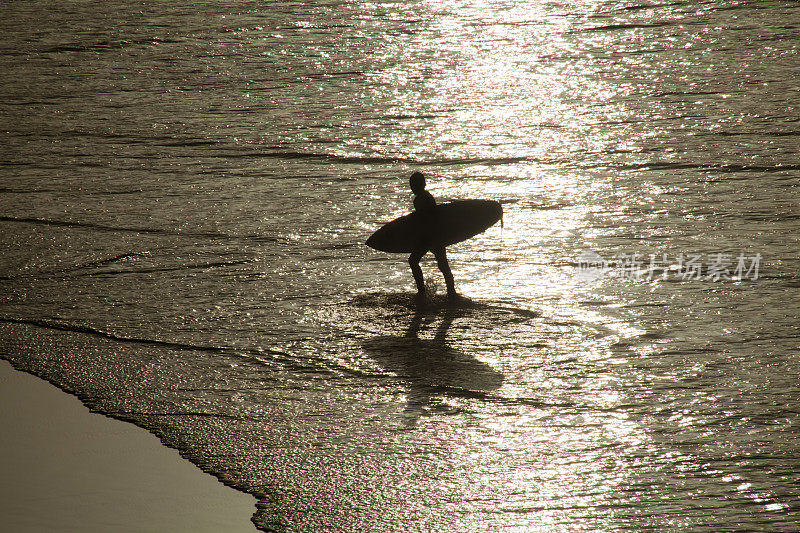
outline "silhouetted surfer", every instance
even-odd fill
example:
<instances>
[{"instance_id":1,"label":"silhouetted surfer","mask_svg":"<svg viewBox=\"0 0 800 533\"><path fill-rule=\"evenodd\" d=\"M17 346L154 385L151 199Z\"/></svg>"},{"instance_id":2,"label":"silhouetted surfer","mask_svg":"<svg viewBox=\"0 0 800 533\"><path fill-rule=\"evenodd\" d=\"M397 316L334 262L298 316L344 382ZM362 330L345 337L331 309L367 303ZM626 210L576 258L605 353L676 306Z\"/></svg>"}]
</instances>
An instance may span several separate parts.
<instances>
[{"instance_id":1,"label":"silhouetted surfer","mask_svg":"<svg viewBox=\"0 0 800 533\"><path fill-rule=\"evenodd\" d=\"M410 187L415 196L413 202L415 212L419 213L422 221L423 235L418 248L411 253L408 260L417 286L418 295L424 295L425 287L420 261L423 256L429 251L433 253L437 261L437 265L444 277L449 297L454 298L456 294L453 276L447 259L445 247L437 245L435 239L437 222L435 209L436 202L433 196L425 189L426 183L424 175L420 172L414 172L410 178Z\"/></svg>"}]
</instances>

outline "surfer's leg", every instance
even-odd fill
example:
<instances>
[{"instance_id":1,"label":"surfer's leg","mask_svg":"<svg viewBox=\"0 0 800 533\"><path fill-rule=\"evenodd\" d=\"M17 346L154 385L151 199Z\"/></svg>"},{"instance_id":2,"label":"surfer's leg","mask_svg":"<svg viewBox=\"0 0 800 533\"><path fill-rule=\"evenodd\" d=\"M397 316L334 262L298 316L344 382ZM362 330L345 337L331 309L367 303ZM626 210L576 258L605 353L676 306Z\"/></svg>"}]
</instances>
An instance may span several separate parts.
<instances>
[{"instance_id":1,"label":"surfer's leg","mask_svg":"<svg viewBox=\"0 0 800 533\"><path fill-rule=\"evenodd\" d=\"M446 254L446 249L443 247L433 251L437 261L437 266L442 273L445 280L448 295L452 297L456 295L454 284L454 280Z\"/></svg>"},{"instance_id":2,"label":"surfer's leg","mask_svg":"<svg viewBox=\"0 0 800 533\"><path fill-rule=\"evenodd\" d=\"M426 252L422 251L423 252L412 252L408 260L416 285L418 294L423 294L425 291L425 285L422 270L419 263Z\"/></svg>"}]
</instances>

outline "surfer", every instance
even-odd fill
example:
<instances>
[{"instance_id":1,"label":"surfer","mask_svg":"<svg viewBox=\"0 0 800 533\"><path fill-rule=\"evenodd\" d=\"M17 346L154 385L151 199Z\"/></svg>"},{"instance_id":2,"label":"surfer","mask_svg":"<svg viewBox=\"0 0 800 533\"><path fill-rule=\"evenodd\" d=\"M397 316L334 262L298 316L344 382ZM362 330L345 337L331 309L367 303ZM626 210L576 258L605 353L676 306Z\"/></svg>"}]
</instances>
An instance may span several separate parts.
<instances>
[{"instance_id":1,"label":"surfer","mask_svg":"<svg viewBox=\"0 0 800 533\"><path fill-rule=\"evenodd\" d=\"M424 230L424 235L418 246L410 255L408 260L417 288L417 295L422 296L425 292L425 286L420 261L425 254L429 251L433 253L436 259L438 268L442 272L446 284L448 297L453 298L457 297L454 285L454 279L447 259L445 247L437 245L434 241L437 223L435 210L436 206L436 201L430 192L426 190L426 178L421 172L415 171L410 178L410 187L415 196L413 202L415 212L420 214Z\"/></svg>"}]
</instances>

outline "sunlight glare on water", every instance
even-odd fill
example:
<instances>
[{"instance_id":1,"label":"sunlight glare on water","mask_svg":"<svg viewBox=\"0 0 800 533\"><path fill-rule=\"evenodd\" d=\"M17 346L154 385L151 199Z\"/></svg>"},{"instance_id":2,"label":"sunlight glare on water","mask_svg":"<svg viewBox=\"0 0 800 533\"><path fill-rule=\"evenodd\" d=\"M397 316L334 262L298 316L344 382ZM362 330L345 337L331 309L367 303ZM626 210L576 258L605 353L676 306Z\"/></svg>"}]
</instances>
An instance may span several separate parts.
<instances>
[{"instance_id":1,"label":"sunlight glare on water","mask_svg":"<svg viewBox=\"0 0 800 533\"><path fill-rule=\"evenodd\" d=\"M264 531L656 531L794 530L800 516L797 463L798 380L798 237L798 6L793 2L454 1L310 2L71 3L69 8L20 2L0 22L2 139L0 326L4 359L80 396L92 409L145 426L197 465L260 500L253 522ZM406 255L380 253L363 245L373 230L413 208L408 176L421 169L437 202L471 198L501 201L504 214L501 225L447 249L461 302L447 304L441 275L429 253L422 266L433 296L416 301ZM686 254L762 254L760 278L715 280L679 276ZM585 256L609 260L636 253L643 262L628 272L610 269L590 278L579 268ZM665 276L647 276L647 258L664 258Z\"/></svg>"}]
</instances>

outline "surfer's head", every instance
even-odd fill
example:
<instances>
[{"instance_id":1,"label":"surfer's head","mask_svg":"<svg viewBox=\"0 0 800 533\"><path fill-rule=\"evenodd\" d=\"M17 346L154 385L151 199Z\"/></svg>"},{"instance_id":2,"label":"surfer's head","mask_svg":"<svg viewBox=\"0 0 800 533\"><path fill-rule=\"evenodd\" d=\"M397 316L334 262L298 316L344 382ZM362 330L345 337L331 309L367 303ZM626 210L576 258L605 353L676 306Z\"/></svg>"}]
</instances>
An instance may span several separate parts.
<instances>
[{"instance_id":1,"label":"surfer's head","mask_svg":"<svg viewBox=\"0 0 800 533\"><path fill-rule=\"evenodd\" d=\"M410 177L410 188L415 194L424 190L426 186L426 180L423 174L418 171L414 171Z\"/></svg>"}]
</instances>

